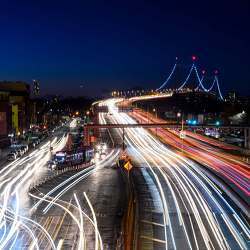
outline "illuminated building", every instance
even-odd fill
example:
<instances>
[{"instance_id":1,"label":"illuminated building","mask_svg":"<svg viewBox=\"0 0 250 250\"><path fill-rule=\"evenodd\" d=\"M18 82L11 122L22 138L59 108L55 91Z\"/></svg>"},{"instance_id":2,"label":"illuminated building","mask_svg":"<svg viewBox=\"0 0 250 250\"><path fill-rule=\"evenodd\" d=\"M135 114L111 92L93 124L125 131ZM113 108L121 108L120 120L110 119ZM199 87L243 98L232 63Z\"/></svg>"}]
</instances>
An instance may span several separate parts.
<instances>
[{"instance_id":1,"label":"illuminated building","mask_svg":"<svg viewBox=\"0 0 250 250\"><path fill-rule=\"evenodd\" d=\"M33 95L37 97L38 96L40 95L40 85L38 81L37 80L33 80Z\"/></svg>"},{"instance_id":2,"label":"illuminated building","mask_svg":"<svg viewBox=\"0 0 250 250\"><path fill-rule=\"evenodd\" d=\"M30 101L30 90L29 85L23 82L14 82L4 81L0 83L0 136L5 138L9 134L17 134L22 133L29 128L30 118L30 111L29 107Z\"/></svg>"}]
</instances>

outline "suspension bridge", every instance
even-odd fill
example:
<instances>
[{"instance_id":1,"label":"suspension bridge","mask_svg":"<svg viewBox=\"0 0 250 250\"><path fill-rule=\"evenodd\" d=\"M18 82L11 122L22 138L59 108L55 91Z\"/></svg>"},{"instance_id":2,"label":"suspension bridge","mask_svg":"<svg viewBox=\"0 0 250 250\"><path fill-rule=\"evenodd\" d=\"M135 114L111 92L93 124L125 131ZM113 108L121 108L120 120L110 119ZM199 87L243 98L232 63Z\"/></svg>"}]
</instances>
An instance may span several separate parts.
<instances>
[{"instance_id":1,"label":"suspension bridge","mask_svg":"<svg viewBox=\"0 0 250 250\"><path fill-rule=\"evenodd\" d=\"M196 91L213 92L218 93L219 99L224 100L220 87L218 76L218 70L214 71L213 79L209 87L205 87L204 85L205 75L205 70L202 70L199 74L199 70L196 64L197 58L196 56L192 56L192 64L184 81L180 83L179 87L177 88L178 92L183 90L189 86L189 79L190 81L192 74L197 80L197 86L193 88ZM158 92L162 91L168 87L170 82L174 77L176 73L178 64L178 59L177 57L174 65L171 70L169 75L166 79L156 91Z\"/></svg>"}]
</instances>

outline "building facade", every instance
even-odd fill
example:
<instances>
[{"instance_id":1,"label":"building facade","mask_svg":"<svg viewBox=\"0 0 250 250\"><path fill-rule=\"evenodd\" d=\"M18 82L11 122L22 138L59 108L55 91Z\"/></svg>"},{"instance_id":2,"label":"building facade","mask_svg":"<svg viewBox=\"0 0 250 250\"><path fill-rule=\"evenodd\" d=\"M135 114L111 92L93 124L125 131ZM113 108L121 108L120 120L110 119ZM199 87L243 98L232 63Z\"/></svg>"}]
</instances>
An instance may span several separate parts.
<instances>
[{"instance_id":1,"label":"building facade","mask_svg":"<svg viewBox=\"0 0 250 250\"><path fill-rule=\"evenodd\" d=\"M23 82L14 82L4 81L0 83L0 138L8 137L9 134L19 135L20 134L25 133L26 130L29 129L30 121L30 89L29 85Z\"/></svg>"}]
</instances>

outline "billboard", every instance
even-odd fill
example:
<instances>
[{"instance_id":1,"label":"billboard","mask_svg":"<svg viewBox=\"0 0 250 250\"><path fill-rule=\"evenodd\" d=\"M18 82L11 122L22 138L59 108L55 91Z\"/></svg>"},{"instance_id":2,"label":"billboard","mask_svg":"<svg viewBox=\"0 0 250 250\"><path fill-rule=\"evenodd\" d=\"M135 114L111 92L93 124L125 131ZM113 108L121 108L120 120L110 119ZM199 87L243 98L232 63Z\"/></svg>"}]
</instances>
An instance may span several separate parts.
<instances>
[{"instance_id":1,"label":"billboard","mask_svg":"<svg viewBox=\"0 0 250 250\"><path fill-rule=\"evenodd\" d=\"M6 135L7 133L7 123L6 112L0 112L0 135Z\"/></svg>"},{"instance_id":2,"label":"billboard","mask_svg":"<svg viewBox=\"0 0 250 250\"><path fill-rule=\"evenodd\" d=\"M15 132L18 133L18 105L12 105L12 129L15 129Z\"/></svg>"}]
</instances>

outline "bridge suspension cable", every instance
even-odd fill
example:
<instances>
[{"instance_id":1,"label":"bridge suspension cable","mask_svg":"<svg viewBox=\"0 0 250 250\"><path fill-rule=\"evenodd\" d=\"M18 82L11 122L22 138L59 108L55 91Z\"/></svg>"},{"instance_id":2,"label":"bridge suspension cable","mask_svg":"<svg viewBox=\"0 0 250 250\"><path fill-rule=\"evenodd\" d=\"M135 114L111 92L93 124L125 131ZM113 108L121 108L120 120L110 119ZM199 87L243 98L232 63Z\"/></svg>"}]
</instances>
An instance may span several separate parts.
<instances>
[{"instance_id":1,"label":"bridge suspension cable","mask_svg":"<svg viewBox=\"0 0 250 250\"><path fill-rule=\"evenodd\" d=\"M207 90L204 86L202 82L203 82L204 77L203 75L202 80L200 77L198 73L197 67L196 66L194 67L197 78L199 83L197 87L198 89L200 85L201 86L204 92L205 90L207 93Z\"/></svg>"},{"instance_id":2,"label":"bridge suspension cable","mask_svg":"<svg viewBox=\"0 0 250 250\"><path fill-rule=\"evenodd\" d=\"M216 81L215 76L213 82L210 87L210 88L207 89L207 92L210 92L213 88Z\"/></svg>"},{"instance_id":3,"label":"bridge suspension cable","mask_svg":"<svg viewBox=\"0 0 250 250\"><path fill-rule=\"evenodd\" d=\"M196 56L192 56L193 63L185 80L178 89L178 90L182 90L183 88L187 83L194 69L195 73L195 74L198 80L198 84L196 88L193 90L197 90L201 87L203 91L208 92L209 92L214 88L215 84L216 84L220 99L223 100L224 100L221 91L217 74L218 72L216 69L215 73L214 80L209 88L206 88L203 84L204 79L205 77L203 71L202 72L203 74L201 78L199 75L199 73L197 68L195 64L195 62L197 58ZM168 77L165 81L160 87L155 90L158 91L165 87L173 75L175 71L177 66L177 62L176 62L173 67ZM176 59L177 61L177 58Z\"/></svg>"},{"instance_id":4,"label":"bridge suspension cable","mask_svg":"<svg viewBox=\"0 0 250 250\"><path fill-rule=\"evenodd\" d=\"M219 82L217 75L214 76L214 79L212 85L208 89L204 87L203 82L202 84L203 79L200 79L197 68L196 69L196 65L194 68L199 82L199 85L197 87L198 89L200 85L205 92L210 92L213 88L215 84L216 83L220 99L223 100L224 100L224 99L221 92Z\"/></svg>"},{"instance_id":5,"label":"bridge suspension cable","mask_svg":"<svg viewBox=\"0 0 250 250\"><path fill-rule=\"evenodd\" d=\"M177 64L178 63L175 63L170 74L163 84L157 89L155 90L158 91L165 87L166 84L168 83L172 76L175 71Z\"/></svg>"},{"instance_id":6,"label":"bridge suspension cable","mask_svg":"<svg viewBox=\"0 0 250 250\"><path fill-rule=\"evenodd\" d=\"M215 81L216 79L217 88L219 93L219 97L220 95L221 100L225 100L224 99L221 92L218 79L217 75L215 75Z\"/></svg>"},{"instance_id":7,"label":"bridge suspension cable","mask_svg":"<svg viewBox=\"0 0 250 250\"><path fill-rule=\"evenodd\" d=\"M195 64L193 63L190 69L189 73L186 78L182 85L177 89L180 90L186 85L186 84L190 77L195 66Z\"/></svg>"},{"instance_id":8,"label":"bridge suspension cable","mask_svg":"<svg viewBox=\"0 0 250 250\"><path fill-rule=\"evenodd\" d=\"M196 86L195 90L196 92L199 88L200 86L200 82L197 87ZM202 75L201 80L202 83L203 81L205 77L206 76Z\"/></svg>"}]
</instances>

